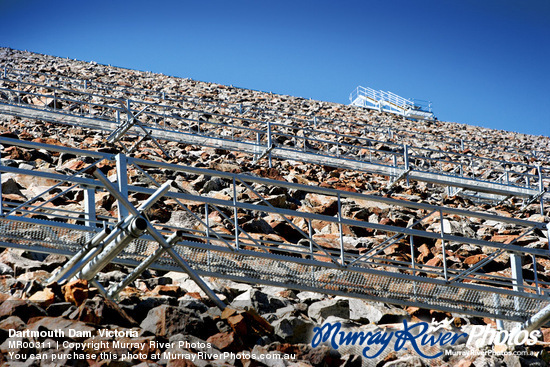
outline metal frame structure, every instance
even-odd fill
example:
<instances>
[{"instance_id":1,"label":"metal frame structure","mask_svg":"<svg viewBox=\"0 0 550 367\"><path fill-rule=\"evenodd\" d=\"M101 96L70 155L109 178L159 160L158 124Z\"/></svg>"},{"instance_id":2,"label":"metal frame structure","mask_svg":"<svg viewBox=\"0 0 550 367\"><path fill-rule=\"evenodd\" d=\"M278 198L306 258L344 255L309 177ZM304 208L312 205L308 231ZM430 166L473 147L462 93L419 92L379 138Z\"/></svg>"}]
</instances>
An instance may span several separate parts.
<instances>
[{"instance_id":1,"label":"metal frame structure","mask_svg":"<svg viewBox=\"0 0 550 367\"><path fill-rule=\"evenodd\" d=\"M400 144L419 145L428 141L432 145L443 145L446 151L464 151L468 149L477 150L481 148L496 152L512 154L514 158L523 159L537 159L550 160L550 154L548 149L538 150L526 150L519 147L490 143L484 141L456 138L398 128L392 124L388 125L379 122L366 124L361 122L351 122L324 116L299 114L291 112L278 110L275 106L270 108L257 106L249 103L239 103L186 96L155 89L147 89L104 83L97 80L80 79L62 75L10 68L4 65L2 79L6 81L22 81L34 84L42 84L55 87L115 96L125 99L144 101L156 100L161 104L170 104L193 109L199 109L218 114L239 116L243 118L262 119L292 123L297 123L301 125L310 126L320 129L325 125L330 131L336 126L346 128L350 130L360 130L378 137L382 136L389 140Z\"/></svg>"},{"instance_id":2,"label":"metal frame structure","mask_svg":"<svg viewBox=\"0 0 550 367\"><path fill-rule=\"evenodd\" d=\"M146 137L151 138L167 157L169 155L155 139L169 140L254 154L257 160L266 157L271 165L271 158L290 159L380 174L396 178L429 182L448 187L448 193L452 195L457 193L474 198L501 201L511 196L522 197L527 204L539 199L543 214L546 187L550 179L545 169L540 166L505 161L452 152L400 144L317 129L313 126L296 126L214 113L205 110L175 107L170 105L139 101L66 89L40 84L8 80L0 90L1 94L0 113L101 130L110 132L109 141L118 143L126 134L141 136L136 144L125 152L131 152ZM30 88L48 90L43 93L23 91ZM121 119L121 113L128 117Z\"/></svg>"},{"instance_id":3,"label":"metal frame structure","mask_svg":"<svg viewBox=\"0 0 550 367\"><path fill-rule=\"evenodd\" d=\"M148 267L166 270L186 271L221 308L225 307L199 277L209 276L366 299L520 322L524 322L550 304L550 284L537 278L540 260L550 257L546 244L543 248L518 245L523 237L549 230L546 224L476 212L278 181L242 174L237 174L95 152L0 137L0 144L16 146L25 149L70 153L90 163L83 169L72 174L0 166L0 172L32 176L37 183L42 179L58 183L23 203L2 200L0 223L0 245L8 247L23 248L29 251L75 255L60 275L56 274L51 280L67 278L79 273L90 280L110 261L135 266L136 270L120 284L103 291L109 296L114 296ZM337 201L337 212L334 216L290 209L274 205L266 193L274 188L323 195ZM458 221L468 218L505 227L517 237L507 244L445 232L445 219L451 217ZM407 226L387 225L354 219L345 209L361 203L374 203L406 213L410 218ZM180 175L218 177L227 185L227 195L215 197L176 189L170 181ZM301 239L291 242L280 237L248 232L242 217L260 221L266 215L274 215L300 235ZM194 224L170 225L149 220L146 211L156 200L169 201L189 215ZM450 266L449 254L464 244L480 249L492 249L487 258L467 268L460 269ZM533 277L524 277L514 261L509 261L510 270L494 273L485 271L490 262L507 256L532 261ZM441 265L422 264L415 260L415 248L424 241L439 242ZM96 215L94 196L104 190L116 198L119 208L118 217ZM74 190L85 190L87 198L77 210L43 205ZM95 166L106 161L116 165L118 182L112 184ZM360 239L366 242L358 246L345 233L346 229L356 228L380 233ZM127 170L136 169L150 182L149 186L127 184ZM396 259L384 251L395 245L409 247L412 257ZM321 226L332 226L339 234L328 239L315 232ZM134 194L150 196L137 210L127 199ZM215 213L221 220L214 221L210 213ZM145 222L135 224L138 217Z\"/></svg>"},{"instance_id":4,"label":"metal frame structure","mask_svg":"<svg viewBox=\"0 0 550 367\"><path fill-rule=\"evenodd\" d=\"M431 102L425 101L418 101L404 98L388 91L377 90L367 87L358 86L355 90L351 92L349 98L351 105L371 109L375 109L381 112L387 112L413 119L432 121L436 119L431 109Z\"/></svg>"}]
</instances>

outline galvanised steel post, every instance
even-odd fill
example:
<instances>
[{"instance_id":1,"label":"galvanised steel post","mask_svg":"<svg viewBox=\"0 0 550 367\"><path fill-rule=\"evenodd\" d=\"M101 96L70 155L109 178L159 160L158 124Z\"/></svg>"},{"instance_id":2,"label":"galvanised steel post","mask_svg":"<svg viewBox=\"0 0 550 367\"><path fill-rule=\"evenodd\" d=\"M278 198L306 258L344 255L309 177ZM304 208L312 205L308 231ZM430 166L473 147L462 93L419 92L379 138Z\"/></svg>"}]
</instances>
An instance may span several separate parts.
<instances>
[{"instance_id":1,"label":"galvanised steel post","mask_svg":"<svg viewBox=\"0 0 550 367\"><path fill-rule=\"evenodd\" d=\"M237 249L241 248L240 247L239 240L239 235L238 216L237 201L236 180L234 176L233 178L233 203L234 223L234 228L235 244Z\"/></svg>"},{"instance_id":2,"label":"galvanised steel post","mask_svg":"<svg viewBox=\"0 0 550 367\"><path fill-rule=\"evenodd\" d=\"M440 229L442 245L443 265L444 275L445 281L448 281L447 265L446 258L446 249L444 235L445 235L444 224L443 211L439 209L440 215Z\"/></svg>"},{"instance_id":3,"label":"galvanised steel post","mask_svg":"<svg viewBox=\"0 0 550 367\"><path fill-rule=\"evenodd\" d=\"M415 259L414 254L414 238L411 234L409 237L409 241L411 254L411 265L413 270L416 269ZM416 275L417 271L413 271L413 275Z\"/></svg>"},{"instance_id":4,"label":"galvanised steel post","mask_svg":"<svg viewBox=\"0 0 550 367\"><path fill-rule=\"evenodd\" d=\"M209 207L208 203L205 203L205 222L207 241L208 246L210 243L210 235L209 216Z\"/></svg>"},{"instance_id":5,"label":"galvanised steel post","mask_svg":"<svg viewBox=\"0 0 550 367\"><path fill-rule=\"evenodd\" d=\"M271 130L271 126L270 121L268 121L266 122L267 126L267 149L269 150L268 155L268 164L269 168L272 168L272 160L271 151L272 143Z\"/></svg>"},{"instance_id":6,"label":"galvanised steel post","mask_svg":"<svg viewBox=\"0 0 550 367\"><path fill-rule=\"evenodd\" d=\"M408 145L406 144L405 143L403 147L404 151L404 158L405 170L406 172L409 171L409 162L408 149ZM407 173L406 178L406 184L409 185L409 177Z\"/></svg>"},{"instance_id":7,"label":"galvanised steel post","mask_svg":"<svg viewBox=\"0 0 550 367\"><path fill-rule=\"evenodd\" d=\"M538 295L541 295L541 290L539 286L538 275L537 264L535 255L531 255L532 260L532 264L533 268L534 278L536 290Z\"/></svg>"},{"instance_id":8,"label":"galvanised steel post","mask_svg":"<svg viewBox=\"0 0 550 367\"><path fill-rule=\"evenodd\" d=\"M543 215L544 215L544 190L542 173L542 169L540 165L537 165L537 169L539 184L539 192L543 193L540 197L540 214Z\"/></svg>"},{"instance_id":9,"label":"galvanised steel post","mask_svg":"<svg viewBox=\"0 0 550 367\"><path fill-rule=\"evenodd\" d=\"M501 304L500 299L500 295L499 295L495 293L493 295L493 301L495 309L495 314L499 315L500 314L501 314L500 310ZM496 323L496 326L497 330L503 330L504 328L504 324L502 320L500 319L495 319Z\"/></svg>"},{"instance_id":10,"label":"galvanised steel post","mask_svg":"<svg viewBox=\"0 0 550 367\"><path fill-rule=\"evenodd\" d=\"M338 224L339 230L340 250L340 254L341 262L342 266L345 266L344 248L343 229L342 223L341 204L341 197L339 192L337 196L338 206Z\"/></svg>"},{"instance_id":11,"label":"galvanised steel post","mask_svg":"<svg viewBox=\"0 0 550 367\"><path fill-rule=\"evenodd\" d=\"M125 154L120 153L116 155L115 162L116 160L117 176L118 190L126 199L128 196L128 187L127 164L127 158ZM117 204L118 217L119 221L123 220L124 218L128 217L129 213L127 208L119 201Z\"/></svg>"},{"instance_id":12,"label":"galvanised steel post","mask_svg":"<svg viewBox=\"0 0 550 367\"><path fill-rule=\"evenodd\" d=\"M309 243L311 258L313 258L313 243L312 238L313 234L312 229L312 222L310 218L307 219L308 225L308 233Z\"/></svg>"},{"instance_id":13,"label":"galvanised steel post","mask_svg":"<svg viewBox=\"0 0 550 367\"><path fill-rule=\"evenodd\" d=\"M260 134L258 131L256 134L256 149L254 149L258 151L254 154L254 160L257 162L261 154L261 139Z\"/></svg>"},{"instance_id":14,"label":"galvanised steel post","mask_svg":"<svg viewBox=\"0 0 550 367\"><path fill-rule=\"evenodd\" d=\"M511 272L513 280L512 282L514 291L522 292L524 290L523 285L523 277L522 260L522 256L517 253L510 253L510 258ZM516 311L521 309L520 301L518 297L514 297L514 304Z\"/></svg>"},{"instance_id":15,"label":"galvanised steel post","mask_svg":"<svg viewBox=\"0 0 550 367\"><path fill-rule=\"evenodd\" d=\"M95 189L95 187L84 187L84 195L85 225L89 227L95 227L96 225Z\"/></svg>"}]
</instances>

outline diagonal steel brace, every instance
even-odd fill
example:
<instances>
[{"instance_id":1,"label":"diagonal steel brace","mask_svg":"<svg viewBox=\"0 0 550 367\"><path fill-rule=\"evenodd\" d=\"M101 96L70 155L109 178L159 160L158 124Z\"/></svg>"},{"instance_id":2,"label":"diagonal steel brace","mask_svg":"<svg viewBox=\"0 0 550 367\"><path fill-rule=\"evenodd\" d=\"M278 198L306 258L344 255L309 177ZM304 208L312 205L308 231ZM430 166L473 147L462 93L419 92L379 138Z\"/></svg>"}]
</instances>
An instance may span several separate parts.
<instances>
[{"instance_id":1,"label":"diagonal steel brace","mask_svg":"<svg viewBox=\"0 0 550 367\"><path fill-rule=\"evenodd\" d=\"M181 256L171 246L157 229L153 227L149 221L146 221L148 233L158 242L173 259L190 277L221 310L225 309L226 306L202 279ZM100 170L95 170L93 174L118 201L121 204L127 208L130 214L135 215L140 215L139 211L120 193Z\"/></svg>"}]
</instances>

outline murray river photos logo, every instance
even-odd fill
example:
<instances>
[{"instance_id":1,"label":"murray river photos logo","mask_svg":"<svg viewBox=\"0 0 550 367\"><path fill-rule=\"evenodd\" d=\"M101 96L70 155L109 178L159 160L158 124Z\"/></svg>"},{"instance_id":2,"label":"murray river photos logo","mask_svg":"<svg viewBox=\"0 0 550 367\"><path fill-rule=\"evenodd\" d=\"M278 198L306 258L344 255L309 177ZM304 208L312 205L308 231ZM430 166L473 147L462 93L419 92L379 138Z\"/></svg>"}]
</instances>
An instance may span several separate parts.
<instances>
[{"instance_id":1,"label":"murray river photos logo","mask_svg":"<svg viewBox=\"0 0 550 367\"><path fill-rule=\"evenodd\" d=\"M452 331L452 318L441 321L410 323L403 319L402 329L389 331L388 329L382 330L361 331L353 330L344 330L341 323L326 323L319 327L313 328L312 348L324 343L330 345L334 350L344 346L357 346L362 347L362 354L365 358L374 359L390 348L397 352L401 350L410 348L420 356L429 359L441 357L444 353L443 349L459 344L465 344L470 347L480 348L489 344L502 345L534 345L540 336L540 332L536 331L529 332L525 330L515 329L511 331L497 330L488 325L476 325L467 328L468 333L462 330L458 332ZM439 350L433 354L426 354L425 349L429 349L433 351L434 347Z\"/></svg>"}]
</instances>

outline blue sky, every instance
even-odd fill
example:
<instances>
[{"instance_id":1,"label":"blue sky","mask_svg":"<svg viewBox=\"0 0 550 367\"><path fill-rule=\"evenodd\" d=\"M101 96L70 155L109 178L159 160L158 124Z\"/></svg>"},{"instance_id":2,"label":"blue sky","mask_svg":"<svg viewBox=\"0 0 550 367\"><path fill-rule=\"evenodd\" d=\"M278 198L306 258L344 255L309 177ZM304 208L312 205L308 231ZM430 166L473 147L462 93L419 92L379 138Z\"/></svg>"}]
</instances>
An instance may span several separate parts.
<instances>
[{"instance_id":1,"label":"blue sky","mask_svg":"<svg viewBox=\"0 0 550 367\"><path fill-rule=\"evenodd\" d=\"M13 48L196 79L205 81L347 104L349 93L358 85L391 91L405 97L431 100L439 119L550 137L550 0L485 0L285 1L137 1L127 2L105 1L33 1L0 0L0 45Z\"/></svg>"}]
</instances>

